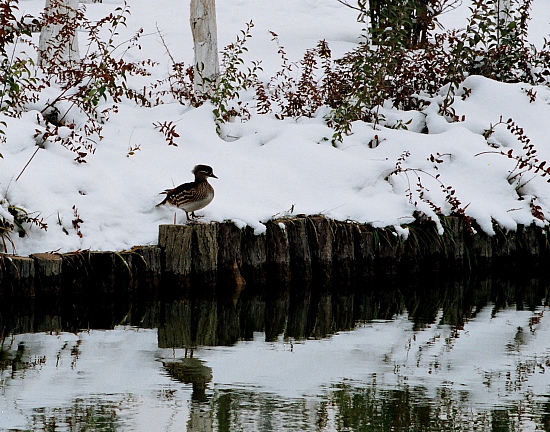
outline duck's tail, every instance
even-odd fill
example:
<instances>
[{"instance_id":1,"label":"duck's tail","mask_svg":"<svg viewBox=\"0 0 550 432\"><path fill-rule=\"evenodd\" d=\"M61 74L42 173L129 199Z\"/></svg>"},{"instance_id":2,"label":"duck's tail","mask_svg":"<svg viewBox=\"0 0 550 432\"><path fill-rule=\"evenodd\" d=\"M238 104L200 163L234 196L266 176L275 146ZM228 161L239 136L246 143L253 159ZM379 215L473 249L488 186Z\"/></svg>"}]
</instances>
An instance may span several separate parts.
<instances>
[{"instance_id":1,"label":"duck's tail","mask_svg":"<svg viewBox=\"0 0 550 432\"><path fill-rule=\"evenodd\" d=\"M168 193L172 190L171 189L168 189L159 193L161 194L165 194L167 195L163 200L163 201L159 203L154 207L158 207L167 203L168 197Z\"/></svg>"}]
</instances>

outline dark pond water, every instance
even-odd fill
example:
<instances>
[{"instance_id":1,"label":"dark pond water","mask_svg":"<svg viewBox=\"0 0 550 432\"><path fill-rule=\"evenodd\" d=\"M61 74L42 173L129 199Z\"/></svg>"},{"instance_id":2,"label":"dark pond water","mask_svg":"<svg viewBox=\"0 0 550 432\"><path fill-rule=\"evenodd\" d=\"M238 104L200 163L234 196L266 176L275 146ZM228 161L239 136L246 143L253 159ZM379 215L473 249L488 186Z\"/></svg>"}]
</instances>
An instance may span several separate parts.
<instances>
[{"instance_id":1,"label":"dark pond water","mask_svg":"<svg viewBox=\"0 0 550 432\"><path fill-rule=\"evenodd\" d=\"M505 279L487 276L448 280L427 276L381 280L360 286L298 287L253 291L246 288L238 297L210 294L160 301L98 299L94 303L0 300L0 431L474 431L550 431L550 319L547 278L524 275Z\"/></svg>"}]
</instances>

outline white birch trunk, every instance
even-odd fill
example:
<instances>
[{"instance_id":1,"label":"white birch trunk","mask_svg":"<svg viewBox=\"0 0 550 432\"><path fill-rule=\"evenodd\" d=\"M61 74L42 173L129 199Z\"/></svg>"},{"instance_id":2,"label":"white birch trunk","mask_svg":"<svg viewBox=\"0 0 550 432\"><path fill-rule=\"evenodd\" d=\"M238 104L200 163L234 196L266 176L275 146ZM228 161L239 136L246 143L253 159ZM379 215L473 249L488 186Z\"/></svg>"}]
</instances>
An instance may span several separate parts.
<instances>
[{"instance_id":1,"label":"white birch trunk","mask_svg":"<svg viewBox=\"0 0 550 432\"><path fill-rule=\"evenodd\" d=\"M217 30L215 6L215 0L191 0L190 5L190 22L194 44L194 89L197 94L204 94L210 92L215 81L219 74L219 63L217 41Z\"/></svg>"},{"instance_id":2,"label":"white birch trunk","mask_svg":"<svg viewBox=\"0 0 550 432\"><path fill-rule=\"evenodd\" d=\"M59 15L63 15L62 19L55 22L44 25L41 30L39 41L39 49L38 64L42 66L47 67L60 62L71 61L80 61L77 30L71 24L76 18L79 0L46 0L45 11L46 21Z\"/></svg>"}]
</instances>

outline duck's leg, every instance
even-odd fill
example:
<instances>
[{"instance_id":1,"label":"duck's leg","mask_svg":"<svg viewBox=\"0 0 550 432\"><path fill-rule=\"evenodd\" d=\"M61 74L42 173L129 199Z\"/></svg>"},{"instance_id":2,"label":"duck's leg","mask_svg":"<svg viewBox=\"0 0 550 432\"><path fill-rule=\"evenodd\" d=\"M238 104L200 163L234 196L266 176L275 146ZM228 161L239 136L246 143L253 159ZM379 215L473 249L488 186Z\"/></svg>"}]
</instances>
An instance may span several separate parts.
<instances>
[{"instance_id":1,"label":"duck's leg","mask_svg":"<svg viewBox=\"0 0 550 432\"><path fill-rule=\"evenodd\" d=\"M197 218L197 216L192 212L184 211L186 212L187 222L190 223L194 222Z\"/></svg>"}]
</instances>

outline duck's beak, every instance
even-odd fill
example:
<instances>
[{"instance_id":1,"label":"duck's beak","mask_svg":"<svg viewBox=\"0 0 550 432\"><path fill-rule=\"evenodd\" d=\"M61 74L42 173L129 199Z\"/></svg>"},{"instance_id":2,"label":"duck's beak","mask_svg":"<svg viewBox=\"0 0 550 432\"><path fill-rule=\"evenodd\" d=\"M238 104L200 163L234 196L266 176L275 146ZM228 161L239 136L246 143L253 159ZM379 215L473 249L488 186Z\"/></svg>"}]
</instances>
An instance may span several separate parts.
<instances>
[{"instance_id":1,"label":"duck's beak","mask_svg":"<svg viewBox=\"0 0 550 432\"><path fill-rule=\"evenodd\" d=\"M211 175L208 176L211 177L218 179L219 178L215 175L214 174L213 172Z\"/></svg>"}]
</instances>

